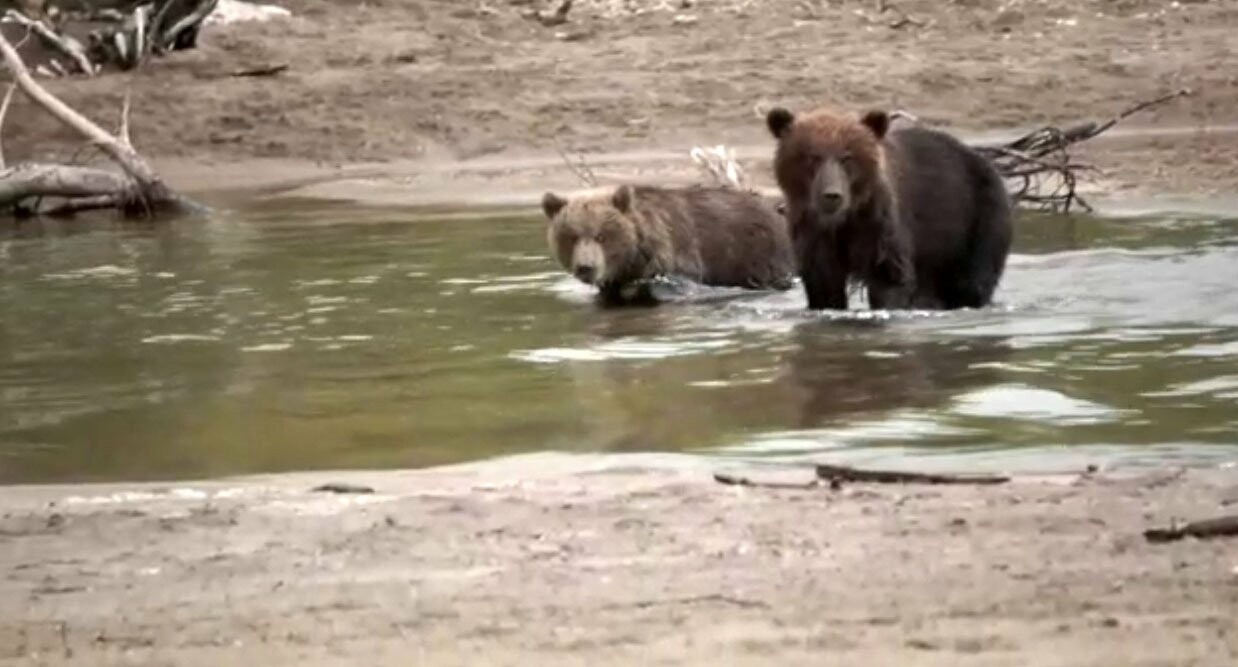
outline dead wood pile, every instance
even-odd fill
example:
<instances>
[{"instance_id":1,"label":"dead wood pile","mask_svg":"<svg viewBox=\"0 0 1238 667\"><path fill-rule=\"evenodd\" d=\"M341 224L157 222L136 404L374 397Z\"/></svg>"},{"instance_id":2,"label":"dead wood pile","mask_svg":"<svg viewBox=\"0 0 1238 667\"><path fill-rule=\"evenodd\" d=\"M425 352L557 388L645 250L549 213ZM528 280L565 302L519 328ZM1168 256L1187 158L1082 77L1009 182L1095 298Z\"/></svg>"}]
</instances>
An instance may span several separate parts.
<instances>
[{"instance_id":1,"label":"dead wood pile","mask_svg":"<svg viewBox=\"0 0 1238 667\"><path fill-rule=\"evenodd\" d=\"M12 42L27 32L34 37L22 54L24 60L36 75L49 77L79 75L93 76L105 68L133 69L152 57L172 51L195 48L200 26L217 6L220 0L87 0L75 3L70 10L46 0L22 0L16 8L11 1L0 4L0 33Z\"/></svg>"}]
</instances>

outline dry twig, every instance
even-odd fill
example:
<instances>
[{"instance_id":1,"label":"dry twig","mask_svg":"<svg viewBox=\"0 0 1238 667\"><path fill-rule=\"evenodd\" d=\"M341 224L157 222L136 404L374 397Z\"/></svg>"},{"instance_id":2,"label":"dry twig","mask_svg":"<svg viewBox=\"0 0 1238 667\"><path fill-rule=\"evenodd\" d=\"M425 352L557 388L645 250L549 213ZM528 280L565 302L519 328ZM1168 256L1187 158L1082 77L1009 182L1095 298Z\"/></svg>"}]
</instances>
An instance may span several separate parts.
<instances>
[{"instance_id":1,"label":"dry twig","mask_svg":"<svg viewBox=\"0 0 1238 667\"><path fill-rule=\"evenodd\" d=\"M556 138L555 144L557 151L567 167L581 182L590 187L598 187L598 182L596 175L581 154L577 154L577 161L573 162Z\"/></svg>"}]
</instances>

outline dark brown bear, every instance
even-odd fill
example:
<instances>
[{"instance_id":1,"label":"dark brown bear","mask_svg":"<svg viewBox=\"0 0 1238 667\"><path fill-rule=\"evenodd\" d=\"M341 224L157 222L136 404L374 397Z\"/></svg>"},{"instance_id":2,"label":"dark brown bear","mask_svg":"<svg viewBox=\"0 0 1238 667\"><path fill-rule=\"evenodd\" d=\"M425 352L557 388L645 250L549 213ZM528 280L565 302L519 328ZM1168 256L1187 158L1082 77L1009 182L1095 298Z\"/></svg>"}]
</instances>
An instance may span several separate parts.
<instances>
[{"instance_id":1,"label":"dark brown bear","mask_svg":"<svg viewBox=\"0 0 1238 667\"><path fill-rule=\"evenodd\" d=\"M644 186L622 185L609 192L566 199L549 192L543 196L543 209L549 221L548 238L551 250L562 266L581 281L598 287L606 302L625 301L632 287L659 276L676 276L707 285L765 289L789 289L796 271L785 220L771 204L752 194L728 188L698 186L674 189Z\"/></svg>"},{"instance_id":2,"label":"dark brown bear","mask_svg":"<svg viewBox=\"0 0 1238 667\"><path fill-rule=\"evenodd\" d=\"M889 131L890 118L884 111L872 111L859 118L821 110L798 117L780 107L767 114L767 125L778 142L774 160L775 176L786 200L786 213L800 274L811 309L847 309L847 282L850 278L866 285L870 308L978 308L989 304L1004 270L1012 238L1011 205L1002 179L986 159L946 133L916 125Z\"/></svg>"}]
</instances>

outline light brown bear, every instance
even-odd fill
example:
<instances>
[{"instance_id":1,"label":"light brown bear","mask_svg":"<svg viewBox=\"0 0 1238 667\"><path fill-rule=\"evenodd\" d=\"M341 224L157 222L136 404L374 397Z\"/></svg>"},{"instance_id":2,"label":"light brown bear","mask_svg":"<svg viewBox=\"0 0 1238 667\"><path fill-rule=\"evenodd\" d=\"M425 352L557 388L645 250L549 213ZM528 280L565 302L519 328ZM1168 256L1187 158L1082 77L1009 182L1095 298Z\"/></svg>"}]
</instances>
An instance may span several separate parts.
<instances>
[{"instance_id":1,"label":"light brown bear","mask_svg":"<svg viewBox=\"0 0 1238 667\"><path fill-rule=\"evenodd\" d=\"M668 188L624 184L609 192L566 199L550 192L545 194L541 205L549 221L548 240L552 252L564 269L586 284L597 286L604 301L612 303L648 298L647 280L659 277L681 277L704 285L764 289L789 289L793 283L795 265L785 220L772 203L750 193L728 188L699 186Z\"/></svg>"}]
</instances>

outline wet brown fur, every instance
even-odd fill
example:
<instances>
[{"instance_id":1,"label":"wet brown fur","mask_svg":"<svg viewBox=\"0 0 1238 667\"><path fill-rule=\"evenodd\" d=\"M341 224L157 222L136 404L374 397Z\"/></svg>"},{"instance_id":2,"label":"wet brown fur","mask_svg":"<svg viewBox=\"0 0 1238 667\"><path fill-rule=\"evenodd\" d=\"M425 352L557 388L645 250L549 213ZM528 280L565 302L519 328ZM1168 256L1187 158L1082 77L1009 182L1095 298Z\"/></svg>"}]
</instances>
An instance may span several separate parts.
<instances>
[{"instance_id":1,"label":"wet brown fur","mask_svg":"<svg viewBox=\"0 0 1238 667\"><path fill-rule=\"evenodd\" d=\"M786 200L786 213L800 274L811 308L846 309L846 283L850 278L865 283L872 308L936 308L980 307L988 304L1003 270L1010 243L1010 206L1002 180L984 159L953 138L938 131L920 127L889 131L889 115L875 111L859 116L821 109L797 117L780 108L771 111L766 123L779 142L774 157L774 173ZM839 220L824 224L814 205L817 172L824 159L845 156L849 191L845 209L833 215Z\"/></svg>"},{"instance_id":2,"label":"wet brown fur","mask_svg":"<svg viewBox=\"0 0 1238 667\"><path fill-rule=\"evenodd\" d=\"M575 273L574 252L594 259L600 250L605 270L592 281L607 299L622 300L621 291L631 284L661 276L678 276L706 285L763 289L788 289L796 272L785 221L773 204L755 195L729 188L697 186L682 188L622 185L611 192L566 200L547 192L542 205L549 220L548 239L552 252L568 273Z\"/></svg>"}]
</instances>

